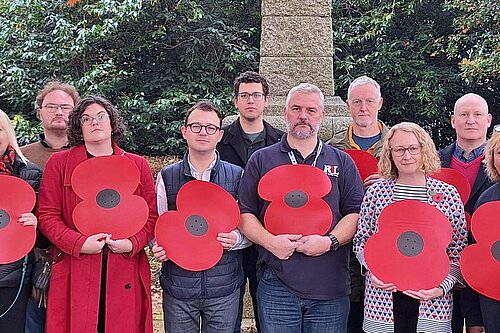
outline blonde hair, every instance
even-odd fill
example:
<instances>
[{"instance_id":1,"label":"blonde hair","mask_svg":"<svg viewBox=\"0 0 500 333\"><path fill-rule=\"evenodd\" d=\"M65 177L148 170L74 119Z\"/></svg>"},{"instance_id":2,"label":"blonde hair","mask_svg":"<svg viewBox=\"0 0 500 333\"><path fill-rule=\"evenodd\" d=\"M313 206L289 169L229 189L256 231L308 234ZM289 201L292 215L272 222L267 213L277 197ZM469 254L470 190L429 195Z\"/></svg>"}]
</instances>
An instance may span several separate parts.
<instances>
[{"instance_id":1,"label":"blonde hair","mask_svg":"<svg viewBox=\"0 0 500 333\"><path fill-rule=\"evenodd\" d=\"M18 145L14 129L11 122L9 117L8 116L4 111L0 110L0 124L4 131L6 131L9 143L9 145L13 147L16 153L21 159L24 163L27 163L28 159L23 155Z\"/></svg>"},{"instance_id":2,"label":"blonde hair","mask_svg":"<svg viewBox=\"0 0 500 333\"><path fill-rule=\"evenodd\" d=\"M433 141L427 132L417 124L409 122L405 122L394 125L388 132L384 140L380 158L378 163L379 173L386 178L394 179L398 178L399 174L395 164L392 158L391 151L390 142L396 131L401 131L411 133L413 133L422 147L421 153L422 157L422 171L426 174L438 172L440 169L440 161Z\"/></svg>"},{"instance_id":3,"label":"blonde hair","mask_svg":"<svg viewBox=\"0 0 500 333\"><path fill-rule=\"evenodd\" d=\"M484 154L486 161L486 171L489 178L493 181L500 181L500 175L499 171L495 167L494 163L495 155L495 151L500 145L500 133L495 131L488 141L486 145Z\"/></svg>"}]
</instances>

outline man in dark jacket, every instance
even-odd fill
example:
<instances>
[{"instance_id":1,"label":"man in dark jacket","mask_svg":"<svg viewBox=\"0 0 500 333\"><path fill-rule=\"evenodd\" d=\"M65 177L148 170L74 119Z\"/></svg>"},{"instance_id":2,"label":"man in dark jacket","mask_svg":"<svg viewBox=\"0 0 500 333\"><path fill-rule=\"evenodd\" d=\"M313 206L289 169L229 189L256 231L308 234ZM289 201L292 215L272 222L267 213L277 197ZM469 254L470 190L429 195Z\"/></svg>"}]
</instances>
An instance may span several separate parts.
<instances>
[{"instance_id":1,"label":"man in dark jacket","mask_svg":"<svg viewBox=\"0 0 500 333\"><path fill-rule=\"evenodd\" d=\"M468 179L472 189L469 199L465 205L465 212L472 214L475 203L481 194L492 184L486 174L486 166L483 162L486 143L487 131L491 124L492 118L488 111L487 100L476 94L469 93L461 97L456 101L451 119L451 123L456 132L456 141L450 145L440 150L439 154L442 167L450 167L463 173ZM468 287L463 290L455 290L453 297L454 304L453 308L452 327L452 333L463 333L464 317L468 333L478 333L483 332L483 323L477 293Z\"/></svg>"},{"instance_id":2,"label":"man in dark jacket","mask_svg":"<svg viewBox=\"0 0 500 333\"><path fill-rule=\"evenodd\" d=\"M171 333L199 333L201 319L201 333L232 333L237 319L240 290L243 280L240 249L250 244L238 230L236 229L227 233L219 233L217 239L224 248L223 256L216 265L209 269L198 271L190 271L182 268L167 258L165 250L156 244L152 249L155 257L164 263L160 277L161 285L164 291L163 300L165 331ZM169 210L177 210L177 194L184 184L194 179L212 182L223 188L236 199L242 168L220 160L215 148L222 137L220 112L209 102L199 102L187 112L184 125L181 129L182 134L188 145L188 151L182 160L162 169L157 178L157 202L160 215Z\"/></svg>"},{"instance_id":3,"label":"man in dark jacket","mask_svg":"<svg viewBox=\"0 0 500 333\"><path fill-rule=\"evenodd\" d=\"M222 139L217 146L221 159L240 166L244 168L250 156L257 150L280 141L284 132L274 128L263 119L264 110L267 106L269 101L269 87L268 83L264 77L257 73L252 71L248 71L243 73L235 79L233 87L234 93L234 105L239 110L239 115L238 119L228 126L224 127L224 134ZM255 319L258 331L260 331L257 309L256 293L257 289L256 264L257 258L257 253L254 245L243 250L243 259L244 285L242 285L239 309L239 316L235 328L234 333L240 333L243 308L243 297L245 290L246 279L248 278L249 284L249 290L253 305Z\"/></svg>"}]
</instances>

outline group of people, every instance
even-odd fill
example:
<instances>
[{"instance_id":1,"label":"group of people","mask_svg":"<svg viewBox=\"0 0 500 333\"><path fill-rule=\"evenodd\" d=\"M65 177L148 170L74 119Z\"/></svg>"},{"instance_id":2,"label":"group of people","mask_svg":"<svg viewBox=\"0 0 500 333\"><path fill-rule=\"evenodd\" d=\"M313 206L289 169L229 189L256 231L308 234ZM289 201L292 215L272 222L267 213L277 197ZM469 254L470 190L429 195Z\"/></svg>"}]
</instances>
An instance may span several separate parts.
<instances>
[{"instance_id":1,"label":"group of people","mask_svg":"<svg viewBox=\"0 0 500 333\"><path fill-rule=\"evenodd\" d=\"M474 93L457 99L451 121L458 137L454 143L438 152L429 134L415 123L400 123L389 128L377 118L383 103L379 83L365 76L355 79L349 87L346 105L352 116L352 123L325 144L319 137L319 129L325 116L323 92L313 84L302 83L289 90L284 109L285 133L264 121L263 114L269 102L269 86L264 77L249 70L234 80L234 104L240 115L231 125L223 127L221 113L209 101L198 102L187 111L181 131L188 149L181 160L162 169L157 176L155 185L150 167L145 159L120 148L125 132L125 124L117 109L107 100L96 95L80 98L74 86L58 82L49 82L36 97L36 113L45 129L38 142L19 148L8 116L0 111L0 173L19 177L29 183L38 194L36 212L24 212L17 222L39 231L34 251L28 255L28 268L41 256L50 255L51 271L46 311L32 292L29 278L21 285L23 270L23 259L0 266L0 332L99 332L153 332L149 261L144 248L149 245L155 258L162 262L160 281L163 292L164 327L167 333L205 332L240 333L245 285L248 280L258 332L277 332L445 332L462 333L465 324L468 332L500 333L500 302L478 293L466 285L458 267L461 252L473 238L466 228L465 211L471 214L483 203L500 199L500 132L486 140L492 120L486 101ZM403 200L419 201L434 207L445 215L453 233L446 249L450 269L443 281L429 289L399 290L395 284L374 275L365 260L365 245L378 231L380 215L387 206ZM212 182L227 191L238 203L241 215L238 228L217 234L217 240L224 249L221 259L211 268L199 271L186 270L169 259L167 251L154 240L154 226L159 215L177 209L178 193L184 185L193 180ZM107 233L85 236L76 228L73 211L82 200L73 189L73 173L82 163L96 156L123 156L139 169L140 180L133 194L142 197L148 207L147 221L133 236L121 239ZM321 169L330 192L321 198L332 212L326 234L271 233L264 222L271 203L263 198L258 185L268 172L284 165L306 165ZM473 189L464 206L455 187L431 177L442 165L464 173ZM378 159L378 173L362 179L354 162L344 149L356 149L369 152ZM300 209L307 214L315 215L304 202L294 206L287 202L279 221L284 223ZM302 194L314 196L306 189L300 189ZM279 182L272 186L280 190Z\"/></svg>"}]
</instances>

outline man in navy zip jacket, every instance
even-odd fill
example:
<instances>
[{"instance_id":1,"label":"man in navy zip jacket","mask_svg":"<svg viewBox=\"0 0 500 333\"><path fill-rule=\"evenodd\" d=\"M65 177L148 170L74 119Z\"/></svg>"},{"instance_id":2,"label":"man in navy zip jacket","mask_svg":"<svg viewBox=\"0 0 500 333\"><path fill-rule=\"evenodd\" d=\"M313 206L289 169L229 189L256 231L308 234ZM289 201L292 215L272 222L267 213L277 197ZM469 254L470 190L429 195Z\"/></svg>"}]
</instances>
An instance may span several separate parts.
<instances>
[{"instance_id":1,"label":"man in navy zip jacket","mask_svg":"<svg viewBox=\"0 0 500 333\"><path fill-rule=\"evenodd\" d=\"M455 169L463 173L468 179L472 190L469 198L465 206L465 211L472 215L475 204L479 197L492 183L487 177L485 164L483 162L486 143L487 131L492 122L492 117L488 110L487 102L477 94L470 93L461 97L456 101L451 119L451 123L456 132L456 141L450 145L440 150L439 154L442 166ZM483 333L483 322L477 293L469 287L462 290L455 290L453 296L454 308L453 306L452 333L463 333L464 318L468 333ZM469 235L469 244L472 240L471 235Z\"/></svg>"},{"instance_id":2,"label":"man in navy zip jacket","mask_svg":"<svg viewBox=\"0 0 500 333\"><path fill-rule=\"evenodd\" d=\"M240 249L250 244L238 230L227 233L219 233L217 240L222 244L224 251L221 259L213 268L201 271L189 271L180 267L168 259L162 247L155 245L152 249L156 258L163 262L160 280L163 291L163 304L165 331L171 333L199 333L201 319L202 333L232 333L237 319L240 290L243 280ZM188 145L188 151L182 160L162 169L157 178L157 198L159 213L161 214L168 210L176 210L177 193L184 184L195 179L212 182L222 187L236 199L242 168L220 160L215 148L217 143L221 140L223 133L221 129L221 114L210 102L199 102L188 110L181 132Z\"/></svg>"}]
</instances>

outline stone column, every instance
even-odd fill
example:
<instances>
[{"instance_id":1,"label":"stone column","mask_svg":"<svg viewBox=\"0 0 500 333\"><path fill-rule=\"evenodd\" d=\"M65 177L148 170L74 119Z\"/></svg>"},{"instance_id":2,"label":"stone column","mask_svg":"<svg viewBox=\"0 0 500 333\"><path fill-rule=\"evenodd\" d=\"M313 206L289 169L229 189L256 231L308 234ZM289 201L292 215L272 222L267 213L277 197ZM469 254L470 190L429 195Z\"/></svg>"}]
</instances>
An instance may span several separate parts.
<instances>
[{"instance_id":1,"label":"stone column","mask_svg":"<svg viewBox=\"0 0 500 333\"><path fill-rule=\"evenodd\" d=\"M312 83L318 86L323 92L325 96L325 110L327 114L327 118L323 124L321 136L324 140L331 138L336 128L343 127L350 121L349 114L342 99L334 95L333 62L333 46L331 4L331 0L262 0L262 29L260 53L260 72L268 79L270 86L270 105L266 111L267 119L275 123L271 116L282 116L286 96L290 88L302 82Z\"/></svg>"}]
</instances>

